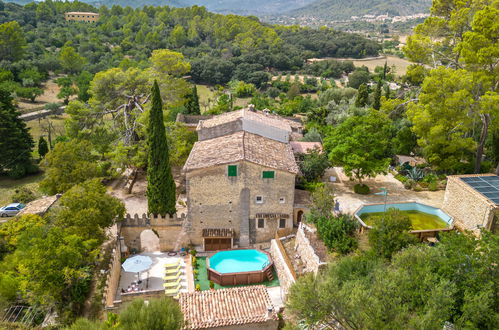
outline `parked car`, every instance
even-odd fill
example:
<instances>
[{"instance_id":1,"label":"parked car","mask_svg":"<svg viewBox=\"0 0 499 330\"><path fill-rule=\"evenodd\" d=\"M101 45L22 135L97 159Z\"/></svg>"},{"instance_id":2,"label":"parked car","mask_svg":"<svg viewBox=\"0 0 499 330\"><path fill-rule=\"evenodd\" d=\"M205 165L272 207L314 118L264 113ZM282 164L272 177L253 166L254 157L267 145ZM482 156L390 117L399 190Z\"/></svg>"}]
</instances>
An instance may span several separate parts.
<instances>
[{"instance_id":1,"label":"parked car","mask_svg":"<svg viewBox=\"0 0 499 330\"><path fill-rule=\"evenodd\" d=\"M12 203L8 205L0 208L0 217L14 216L18 214L25 206L24 204L20 203Z\"/></svg>"}]
</instances>

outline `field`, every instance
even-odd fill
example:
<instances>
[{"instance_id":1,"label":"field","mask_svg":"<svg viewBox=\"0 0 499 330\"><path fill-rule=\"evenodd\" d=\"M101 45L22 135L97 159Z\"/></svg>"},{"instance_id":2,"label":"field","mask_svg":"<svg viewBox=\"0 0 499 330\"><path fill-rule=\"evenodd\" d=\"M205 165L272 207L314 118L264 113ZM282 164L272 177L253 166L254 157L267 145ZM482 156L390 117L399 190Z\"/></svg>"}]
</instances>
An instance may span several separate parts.
<instances>
[{"instance_id":1,"label":"field","mask_svg":"<svg viewBox=\"0 0 499 330\"><path fill-rule=\"evenodd\" d=\"M59 87L52 78L42 85L44 93L36 98L35 102L27 102L23 100L19 100L18 104L19 110L23 113L25 113L43 109L46 104L51 103L59 103L62 101L56 97L59 92Z\"/></svg>"},{"instance_id":2,"label":"field","mask_svg":"<svg viewBox=\"0 0 499 330\"><path fill-rule=\"evenodd\" d=\"M407 67L413 63L407 60L394 56L387 55L386 58L378 58L366 60L353 60L354 65L358 67L363 66L367 66L372 73L376 66L384 66L386 60L388 66L390 67L395 64L395 70L396 76L401 76L406 74Z\"/></svg>"},{"instance_id":3,"label":"field","mask_svg":"<svg viewBox=\"0 0 499 330\"><path fill-rule=\"evenodd\" d=\"M39 183L43 178L43 174L36 174L38 175L33 175L20 179L16 180L5 177L0 177L0 206L3 206L8 203L12 202L11 198L17 188L25 187L32 190L38 198L40 194L38 190L39 188Z\"/></svg>"},{"instance_id":4,"label":"field","mask_svg":"<svg viewBox=\"0 0 499 330\"><path fill-rule=\"evenodd\" d=\"M56 137L64 134L65 132L64 125L64 121L67 116L63 115L61 116L50 116L43 118L33 120L26 122L26 123L36 144L40 136L47 138L48 134L49 124L52 125L50 126L52 138L54 141Z\"/></svg>"}]
</instances>

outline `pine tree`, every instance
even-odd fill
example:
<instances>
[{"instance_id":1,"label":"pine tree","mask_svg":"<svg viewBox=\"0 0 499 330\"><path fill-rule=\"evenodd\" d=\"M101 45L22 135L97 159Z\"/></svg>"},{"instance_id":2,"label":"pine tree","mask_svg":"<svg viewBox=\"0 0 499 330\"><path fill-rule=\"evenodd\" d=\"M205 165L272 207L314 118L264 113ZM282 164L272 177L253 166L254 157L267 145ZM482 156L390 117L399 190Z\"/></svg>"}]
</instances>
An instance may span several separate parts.
<instances>
[{"instance_id":1,"label":"pine tree","mask_svg":"<svg viewBox=\"0 0 499 330\"><path fill-rule=\"evenodd\" d=\"M383 68L383 70L382 79L385 80L386 80L386 76L388 72L387 62L386 60Z\"/></svg>"},{"instance_id":2,"label":"pine tree","mask_svg":"<svg viewBox=\"0 0 499 330\"><path fill-rule=\"evenodd\" d=\"M15 178L20 178L28 174L33 165L31 161L31 153L34 146L33 140L24 121L19 118L20 113L16 109L12 103L12 98L9 91L0 87L0 148L2 155L0 158L0 172L6 171L11 176Z\"/></svg>"},{"instance_id":3,"label":"pine tree","mask_svg":"<svg viewBox=\"0 0 499 330\"><path fill-rule=\"evenodd\" d=\"M43 136L40 136L38 143L38 153L40 157L40 159L44 157L48 152L49 151L47 142Z\"/></svg>"},{"instance_id":4,"label":"pine tree","mask_svg":"<svg viewBox=\"0 0 499 330\"><path fill-rule=\"evenodd\" d=\"M147 188L148 206L148 210L150 214L168 214L173 215L176 211L175 204L176 206L175 184L170 166L169 157L169 152L164 124L162 102L158 85L155 80L152 90L152 103L149 115L147 144L148 148Z\"/></svg>"},{"instance_id":5,"label":"pine tree","mask_svg":"<svg viewBox=\"0 0 499 330\"><path fill-rule=\"evenodd\" d=\"M355 106L358 107L363 107L367 104L369 95L368 89L366 84L361 84L358 89L357 97L355 101Z\"/></svg>"},{"instance_id":6,"label":"pine tree","mask_svg":"<svg viewBox=\"0 0 499 330\"><path fill-rule=\"evenodd\" d=\"M195 115L199 115L201 114L200 110L198 93L197 92L197 87L198 86L194 85L190 93L186 96L185 109L186 109L185 113L188 114Z\"/></svg>"},{"instance_id":7,"label":"pine tree","mask_svg":"<svg viewBox=\"0 0 499 330\"><path fill-rule=\"evenodd\" d=\"M376 89L374 93L373 108L377 110L379 110L381 106L381 100L382 86L382 82L380 81L378 81Z\"/></svg>"}]
</instances>

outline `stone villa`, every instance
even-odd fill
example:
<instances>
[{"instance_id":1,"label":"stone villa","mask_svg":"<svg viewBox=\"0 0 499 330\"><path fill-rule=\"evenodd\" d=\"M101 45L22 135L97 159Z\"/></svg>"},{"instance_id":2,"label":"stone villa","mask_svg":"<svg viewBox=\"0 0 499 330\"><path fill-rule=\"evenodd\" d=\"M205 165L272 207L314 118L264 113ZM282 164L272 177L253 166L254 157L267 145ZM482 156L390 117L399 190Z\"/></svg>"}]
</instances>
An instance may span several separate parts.
<instances>
[{"instance_id":1,"label":"stone villa","mask_svg":"<svg viewBox=\"0 0 499 330\"><path fill-rule=\"evenodd\" d=\"M186 177L186 185L189 231L189 239L194 245L202 246L206 251L248 246L271 241L277 230L291 231L296 222L294 218L295 208L295 178L299 171L290 142L294 138L301 136L301 125L288 119L249 108L227 113L208 119L199 121L197 128L199 139L195 144L183 169Z\"/></svg>"},{"instance_id":2,"label":"stone villa","mask_svg":"<svg viewBox=\"0 0 499 330\"><path fill-rule=\"evenodd\" d=\"M68 21L90 22L97 22L98 20L100 15L98 13L88 12L66 12L65 15L65 20Z\"/></svg>"}]
</instances>

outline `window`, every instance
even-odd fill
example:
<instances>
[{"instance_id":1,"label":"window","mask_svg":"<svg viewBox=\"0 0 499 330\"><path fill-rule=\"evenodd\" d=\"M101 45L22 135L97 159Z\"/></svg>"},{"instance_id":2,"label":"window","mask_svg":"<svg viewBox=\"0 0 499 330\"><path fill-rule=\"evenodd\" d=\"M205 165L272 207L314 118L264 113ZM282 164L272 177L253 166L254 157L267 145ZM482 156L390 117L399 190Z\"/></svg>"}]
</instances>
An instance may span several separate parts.
<instances>
[{"instance_id":1,"label":"window","mask_svg":"<svg viewBox=\"0 0 499 330\"><path fill-rule=\"evenodd\" d=\"M263 218L259 218L261 219L258 219L257 228L264 228L265 220Z\"/></svg>"},{"instance_id":2,"label":"window","mask_svg":"<svg viewBox=\"0 0 499 330\"><path fill-rule=\"evenodd\" d=\"M286 228L286 219L280 219L279 222L279 228Z\"/></svg>"},{"instance_id":3,"label":"window","mask_svg":"<svg viewBox=\"0 0 499 330\"><path fill-rule=\"evenodd\" d=\"M285 198L284 197L280 197L279 199L279 203L284 204L285 202Z\"/></svg>"},{"instance_id":4,"label":"window","mask_svg":"<svg viewBox=\"0 0 499 330\"><path fill-rule=\"evenodd\" d=\"M263 171L262 174L262 178L267 179L274 179L275 177L275 171Z\"/></svg>"},{"instance_id":5,"label":"window","mask_svg":"<svg viewBox=\"0 0 499 330\"><path fill-rule=\"evenodd\" d=\"M261 204L263 203L263 196L256 196L256 203Z\"/></svg>"},{"instance_id":6,"label":"window","mask_svg":"<svg viewBox=\"0 0 499 330\"><path fill-rule=\"evenodd\" d=\"M237 177L237 165L228 165L228 176L231 177Z\"/></svg>"}]
</instances>

